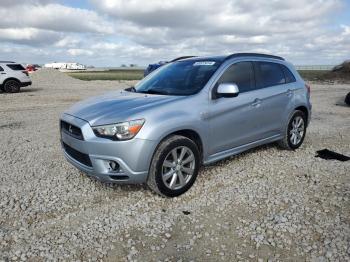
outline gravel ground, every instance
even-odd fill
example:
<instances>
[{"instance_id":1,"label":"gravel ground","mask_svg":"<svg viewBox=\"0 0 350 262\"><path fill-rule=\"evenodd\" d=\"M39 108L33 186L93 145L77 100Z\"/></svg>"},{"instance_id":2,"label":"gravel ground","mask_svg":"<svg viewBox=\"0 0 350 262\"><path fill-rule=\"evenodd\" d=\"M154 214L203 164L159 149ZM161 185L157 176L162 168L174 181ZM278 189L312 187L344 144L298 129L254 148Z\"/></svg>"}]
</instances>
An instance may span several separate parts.
<instances>
[{"instance_id":1,"label":"gravel ground","mask_svg":"<svg viewBox=\"0 0 350 262\"><path fill-rule=\"evenodd\" d=\"M128 86L131 82L96 81L84 82L55 71L43 70L32 75L33 85L16 94L0 94L0 261L17 260L42 261L52 260L99 261L260 261L350 261L350 161L346 162L316 158L315 151L325 148L350 156L350 108L343 105L342 100L350 89L350 85L328 85L312 84L313 117L303 146L294 152L280 150L274 144L257 148L202 169L193 188L183 196L173 199L165 199L154 194L142 185L130 186L107 185L91 179L81 173L65 161L60 148L58 122L60 112L75 102L84 98Z\"/></svg>"}]
</instances>

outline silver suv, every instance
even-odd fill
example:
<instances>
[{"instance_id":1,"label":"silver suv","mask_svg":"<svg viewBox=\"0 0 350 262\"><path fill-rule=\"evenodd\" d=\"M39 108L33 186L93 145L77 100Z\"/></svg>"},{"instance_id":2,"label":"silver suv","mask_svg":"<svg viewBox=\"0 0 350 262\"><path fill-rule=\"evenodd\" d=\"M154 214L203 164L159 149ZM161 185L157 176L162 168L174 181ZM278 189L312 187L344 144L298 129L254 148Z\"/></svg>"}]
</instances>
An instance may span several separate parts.
<instances>
[{"instance_id":1,"label":"silver suv","mask_svg":"<svg viewBox=\"0 0 350 262\"><path fill-rule=\"evenodd\" d=\"M11 93L15 93L19 92L21 87L24 87L32 84L31 80L28 73L24 67L20 64L14 62L8 61L0 61L0 87L1 91Z\"/></svg>"},{"instance_id":2,"label":"silver suv","mask_svg":"<svg viewBox=\"0 0 350 262\"><path fill-rule=\"evenodd\" d=\"M201 164L206 165L260 145L277 141L283 148L293 150L298 148L303 142L311 114L310 89L291 64L280 57L260 54L240 53L227 56L189 58L167 64L154 71L135 86L122 91L116 91L78 103L64 113L60 120L62 146L67 160L82 171L103 181L117 183L146 183L152 190L164 196L173 197L186 192L195 182Z\"/></svg>"}]
</instances>

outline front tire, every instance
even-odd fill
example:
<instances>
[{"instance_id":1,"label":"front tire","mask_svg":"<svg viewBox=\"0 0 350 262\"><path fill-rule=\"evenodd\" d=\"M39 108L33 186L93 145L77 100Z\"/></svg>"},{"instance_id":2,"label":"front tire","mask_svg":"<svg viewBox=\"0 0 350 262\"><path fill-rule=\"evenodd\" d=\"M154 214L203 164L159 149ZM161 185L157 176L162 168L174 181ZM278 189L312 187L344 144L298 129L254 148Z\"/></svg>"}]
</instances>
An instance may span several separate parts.
<instances>
[{"instance_id":1,"label":"front tire","mask_svg":"<svg viewBox=\"0 0 350 262\"><path fill-rule=\"evenodd\" d=\"M197 145L193 141L186 137L174 135L160 143L152 159L147 184L151 189L162 196L171 197L179 196L189 190L195 181L198 174L200 163L200 153Z\"/></svg>"},{"instance_id":2,"label":"front tire","mask_svg":"<svg viewBox=\"0 0 350 262\"><path fill-rule=\"evenodd\" d=\"M279 145L284 149L290 150L294 150L300 147L302 144L304 140L306 133L306 125L307 125L305 113L299 110L296 110L290 119L285 131L284 137L283 139L279 141Z\"/></svg>"},{"instance_id":3,"label":"front tire","mask_svg":"<svg viewBox=\"0 0 350 262\"><path fill-rule=\"evenodd\" d=\"M5 92L10 93L18 93L20 90L20 83L18 81L14 80L9 80L5 82L4 87Z\"/></svg>"}]
</instances>

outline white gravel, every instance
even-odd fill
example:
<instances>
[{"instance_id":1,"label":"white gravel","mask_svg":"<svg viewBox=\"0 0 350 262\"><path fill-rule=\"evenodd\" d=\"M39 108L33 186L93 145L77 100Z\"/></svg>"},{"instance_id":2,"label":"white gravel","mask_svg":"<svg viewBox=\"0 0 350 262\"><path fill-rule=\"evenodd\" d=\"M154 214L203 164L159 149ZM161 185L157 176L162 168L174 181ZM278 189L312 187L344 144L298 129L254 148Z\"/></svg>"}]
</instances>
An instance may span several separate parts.
<instances>
[{"instance_id":1,"label":"white gravel","mask_svg":"<svg viewBox=\"0 0 350 262\"><path fill-rule=\"evenodd\" d=\"M19 94L0 94L0 261L17 260L44 261L52 260L99 261L241 261L350 261L350 161L344 162L315 158L315 151L325 148L350 156L350 108L343 105L342 100L350 89L350 85L326 85L312 84L313 117L303 146L294 152L280 150L274 145L263 146L202 169L194 186L187 194L175 199L167 199L156 196L143 186L123 186L102 184L87 177L66 162L60 149L58 123L60 113L75 102L87 97L128 86L133 83L113 81L96 81L86 82L74 79L56 71L42 70L32 75L33 86L26 88Z\"/></svg>"}]
</instances>

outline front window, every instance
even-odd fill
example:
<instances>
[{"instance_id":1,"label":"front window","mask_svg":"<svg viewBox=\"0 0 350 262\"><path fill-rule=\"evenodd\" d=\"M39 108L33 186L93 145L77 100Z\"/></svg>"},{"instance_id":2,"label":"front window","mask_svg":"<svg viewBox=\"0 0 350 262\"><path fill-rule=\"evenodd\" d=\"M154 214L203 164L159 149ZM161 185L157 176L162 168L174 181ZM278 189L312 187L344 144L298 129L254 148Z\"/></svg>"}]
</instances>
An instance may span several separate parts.
<instances>
[{"instance_id":1,"label":"front window","mask_svg":"<svg viewBox=\"0 0 350 262\"><path fill-rule=\"evenodd\" d=\"M176 95L183 96L196 94L203 88L220 65L220 61L208 60L199 60L179 61L165 65L138 83L135 87L135 91L139 93L159 94L166 95Z\"/></svg>"},{"instance_id":2,"label":"front window","mask_svg":"<svg viewBox=\"0 0 350 262\"><path fill-rule=\"evenodd\" d=\"M239 62L232 65L225 71L218 81L218 84L225 83L233 83L237 85L240 93L246 92L254 90L255 86L255 82L254 75L253 66L252 62L245 61L243 62Z\"/></svg>"}]
</instances>

